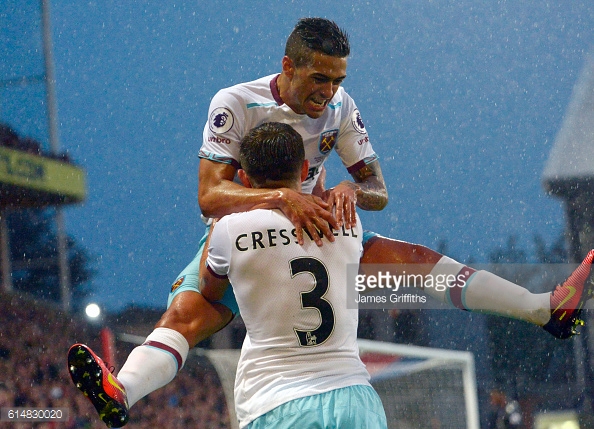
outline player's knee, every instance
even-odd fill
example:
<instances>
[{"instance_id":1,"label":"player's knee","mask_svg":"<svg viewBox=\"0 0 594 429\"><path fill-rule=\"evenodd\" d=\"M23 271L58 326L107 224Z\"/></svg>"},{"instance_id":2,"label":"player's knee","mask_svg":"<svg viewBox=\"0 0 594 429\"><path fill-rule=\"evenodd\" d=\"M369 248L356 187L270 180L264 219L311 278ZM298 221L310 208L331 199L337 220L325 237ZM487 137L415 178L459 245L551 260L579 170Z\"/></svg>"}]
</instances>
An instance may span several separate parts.
<instances>
[{"instance_id":1,"label":"player's knee","mask_svg":"<svg viewBox=\"0 0 594 429\"><path fill-rule=\"evenodd\" d=\"M201 294L187 291L177 294L155 327L164 327L178 330L177 328L191 323L195 317L195 312L199 307L199 303L196 298Z\"/></svg>"},{"instance_id":2,"label":"player's knee","mask_svg":"<svg viewBox=\"0 0 594 429\"><path fill-rule=\"evenodd\" d=\"M233 314L229 308L224 305L216 303L212 304L209 302L199 293L191 291L185 291L178 294L174 299L155 327L163 327L175 330L182 334L186 339L191 347L215 333L227 325L233 319Z\"/></svg>"}]
</instances>

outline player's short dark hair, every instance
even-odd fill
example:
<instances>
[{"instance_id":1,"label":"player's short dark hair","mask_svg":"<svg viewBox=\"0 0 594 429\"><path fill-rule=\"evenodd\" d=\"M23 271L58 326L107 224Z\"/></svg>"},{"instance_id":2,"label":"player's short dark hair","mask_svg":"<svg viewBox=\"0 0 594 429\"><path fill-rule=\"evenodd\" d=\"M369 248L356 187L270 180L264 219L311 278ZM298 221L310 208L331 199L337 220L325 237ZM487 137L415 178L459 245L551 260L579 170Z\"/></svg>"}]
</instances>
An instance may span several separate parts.
<instances>
[{"instance_id":1,"label":"player's short dark hair","mask_svg":"<svg viewBox=\"0 0 594 429\"><path fill-rule=\"evenodd\" d=\"M241 167L246 173L254 186L261 186L268 185L272 182L300 180L301 169L305 158L305 152L302 136L289 125L276 122L268 122L260 125L250 130L240 143L239 160Z\"/></svg>"},{"instance_id":2,"label":"player's short dark hair","mask_svg":"<svg viewBox=\"0 0 594 429\"><path fill-rule=\"evenodd\" d=\"M313 18L304 18L300 19L287 39L285 50L285 55L294 61L296 68L305 65L310 61L313 52L319 52L331 56L342 58L348 57L350 53L349 35L334 22L325 18Z\"/></svg>"}]
</instances>

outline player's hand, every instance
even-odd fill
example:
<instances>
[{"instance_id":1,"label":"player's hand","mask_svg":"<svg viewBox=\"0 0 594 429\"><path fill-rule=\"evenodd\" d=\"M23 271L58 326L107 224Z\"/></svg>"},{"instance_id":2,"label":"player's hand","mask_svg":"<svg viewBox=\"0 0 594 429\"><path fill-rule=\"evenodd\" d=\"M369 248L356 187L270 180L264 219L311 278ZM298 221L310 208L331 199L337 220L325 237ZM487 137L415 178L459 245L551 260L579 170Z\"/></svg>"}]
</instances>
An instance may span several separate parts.
<instances>
[{"instance_id":1,"label":"player's hand","mask_svg":"<svg viewBox=\"0 0 594 429\"><path fill-rule=\"evenodd\" d=\"M303 235L304 228L314 240L318 246L322 246L322 241L319 232L331 242L335 240L331 227L335 230L339 228L338 222L332 214L330 210L330 205L321 198L308 194L304 194L285 188L283 192L282 204L279 208L288 219L292 222L296 229L296 237L300 245L304 244Z\"/></svg>"},{"instance_id":2,"label":"player's hand","mask_svg":"<svg viewBox=\"0 0 594 429\"><path fill-rule=\"evenodd\" d=\"M343 181L333 188L327 189L324 193L324 199L330 205L330 210L334 210L336 219L340 228L343 224L346 230L356 226L356 205L357 201L356 192L359 189L355 183L348 181Z\"/></svg>"}]
</instances>

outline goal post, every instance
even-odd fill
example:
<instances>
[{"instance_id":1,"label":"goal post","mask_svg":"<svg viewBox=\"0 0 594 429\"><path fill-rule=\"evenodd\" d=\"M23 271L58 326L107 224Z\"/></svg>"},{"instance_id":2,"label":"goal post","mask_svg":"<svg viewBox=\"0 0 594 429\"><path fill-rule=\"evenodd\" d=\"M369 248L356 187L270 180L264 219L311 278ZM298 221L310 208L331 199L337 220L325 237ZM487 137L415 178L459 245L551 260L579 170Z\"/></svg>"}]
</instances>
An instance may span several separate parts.
<instances>
[{"instance_id":1,"label":"goal post","mask_svg":"<svg viewBox=\"0 0 594 429\"><path fill-rule=\"evenodd\" d=\"M389 429L424 429L428 428L451 429L480 429L474 357L471 352L399 344L379 341L359 339L358 344L361 358L370 374L371 383L381 398L387 417ZM194 348L188 357L200 360L205 357L216 372L222 387L229 412L231 429L239 429L234 406L234 382L240 351L236 349L206 349ZM137 345L142 344L144 337L121 333L116 337L120 341Z\"/></svg>"},{"instance_id":2,"label":"goal post","mask_svg":"<svg viewBox=\"0 0 594 429\"><path fill-rule=\"evenodd\" d=\"M389 428L409 429L438 427L442 429L453 428L480 429L474 355L469 352L358 339L361 358L366 365L371 377L371 383L381 397L386 412Z\"/></svg>"},{"instance_id":3,"label":"goal post","mask_svg":"<svg viewBox=\"0 0 594 429\"><path fill-rule=\"evenodd\" d=\"M240 349L197 349L197 353L207 357L214 368L215 368L223 389L229 414L231 429L239 429L238 421L235 410L234 401L234 391L235 377L238 363L240 356Z\"/></svg>"},{"instance_id":4,"label":"goal post","mask_svg":"<svg viewBox=\"0 0 594 429\"><path fill-rule=\"evenodd\" d=\"M436 427L443 429L480 429L474 356L469 352L407 345L360 339L358 341L361 357L371 376L371 383L382 399L390 429L422 429ZM234 407L234 387L235 373L239 356L239 350L196 350L197 353L207 357L217 372L227 400L232 429L238 428Z\"/></svg>"}]
</instances>

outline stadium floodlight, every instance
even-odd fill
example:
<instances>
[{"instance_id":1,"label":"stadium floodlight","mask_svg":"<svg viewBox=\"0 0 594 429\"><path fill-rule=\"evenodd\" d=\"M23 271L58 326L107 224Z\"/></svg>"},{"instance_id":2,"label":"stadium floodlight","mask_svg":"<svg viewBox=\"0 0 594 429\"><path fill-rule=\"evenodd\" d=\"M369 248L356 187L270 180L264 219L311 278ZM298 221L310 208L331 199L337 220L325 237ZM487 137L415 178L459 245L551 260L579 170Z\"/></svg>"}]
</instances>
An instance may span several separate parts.
<instances>
[{"instance_id":1,"label":"stadium floodlight","mask_svg":"<svg viewBox=\"0 0 594 429\"><path fill-rule=\"evenodd\" d=\"M101 315L101 309L98 304L94 303L89 303L85 308L85 313L88 318L92 321L97 321Z\"/></svg>"}]
</instances>

